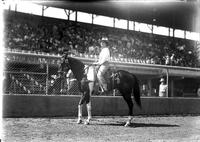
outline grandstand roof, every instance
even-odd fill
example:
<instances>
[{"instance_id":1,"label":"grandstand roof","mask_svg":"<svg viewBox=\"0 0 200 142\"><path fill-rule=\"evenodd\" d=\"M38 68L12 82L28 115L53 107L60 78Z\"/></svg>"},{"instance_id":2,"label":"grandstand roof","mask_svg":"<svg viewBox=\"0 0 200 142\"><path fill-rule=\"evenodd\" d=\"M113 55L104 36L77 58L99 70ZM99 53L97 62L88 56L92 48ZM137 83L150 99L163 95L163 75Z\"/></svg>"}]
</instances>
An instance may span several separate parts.
<instances>
[{"instance_id":1,"label":"grandstand roof","mask_svg":"<svg viewBox=\"0 0 200 142\"><path fill-rule=\"evenodd\" d=\"M74 10L96 14L113 17L124 19L127 19L135 21L140 22L151 24L179 29L190 31L200 32L200 2L155 2L157 3L150 2L152 3L144 2L121 2L104 1L92 2L81 2L61 1L47 1L40 3L44 5L56 7L67 9Z\"/></svg>"}]
</instances>

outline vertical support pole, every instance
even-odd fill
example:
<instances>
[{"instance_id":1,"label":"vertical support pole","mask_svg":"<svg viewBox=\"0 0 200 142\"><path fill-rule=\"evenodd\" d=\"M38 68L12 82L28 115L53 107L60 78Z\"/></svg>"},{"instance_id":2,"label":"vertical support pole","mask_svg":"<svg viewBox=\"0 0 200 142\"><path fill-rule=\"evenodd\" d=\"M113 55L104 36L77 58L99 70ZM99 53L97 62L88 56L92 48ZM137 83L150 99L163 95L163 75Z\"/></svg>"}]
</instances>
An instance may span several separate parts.
<instances>
[{"instance_id":1,"label":"vertical support pole","mask_svg":"<svg viewBox=\"0 0 200 142\"><path fill-rule=\"evenodd\" d=\"M45 9L43 4L42 9L42 16L44 16L44 11Z\"/></svg>"},{"instance_id":2,"label":"vertical support pole","mask_svg":"<svg viewBox=\"0 0 200 142\"><path fill-rule=\"evenodd\" d=\"M171 92L170 90L171 94L171 97L174 97L174 80L169 81L171 82L170 89L171 87Z\"/></svg>"},{"instance_id":3,"label":"vertical support pole","mask_svg":"<svg viewBox=\"0 0 200 142\"><path fill-rule=\"evenodd\" d=\"M113 79L112 77L112 81L111 85L112 83L111 88L113 91L113 96L116 96L116 90L114 84L115 86L114 82L115 84L115 77L114 72L112 73ZM116 67L114 63L114 70L116 70Z\"/></svg>"},{"instance_id":4,"label":"vertical support pole","mask_svg":"<svg viewBox=\"0 0 200 142\"><path fill-rule=\"evenodd\" d=\"M167 86L166 97L169 97L169 72L167 68L166 70L167 82Z\"/></svg>"},{"instance_id":5,"label":"vertical support pole","mask_svg":"<svg viewBox=\"0 0 200 142\"><path fill-rule=\"evenodd\" d=\"M94 14L92 14L92 24L94 24Z\"/></svg>"},{"instance_id":6,"label":"vertical support pole","mask_svg":"<svg viewBox=\"0 0 200 142\"><path fill-rule=\"evenodd\" d=\"M113 26L115 29L115 18L113 18Z\"/></svg>"},{"instance_id":7,"label":"vertical support pole","mask_svg":"<svg viewBox=\"0 0 200 142\"><path fill-rule=\"evenodd\" d=\"M15 12L17 12L17 4L15 4Z\"/></svg>"},{"instance_id":8,"label":"vertical support pole","mask_svg":"<svg viewBox=\"0 0 200 142\"><path fill-rule=\"evenodd\" d=\"M65 9L64 10L64 11L67 16L67 20L69 20L69 13L68 15L69 11Z\"/></svg>"},{"instance_id":9,"label":"vertical support pole","mask_svg":"<svg viewBox=\"0 0 200 142\"><path fill-rule=\"evenodd\" d=\"M129 30L129 20L127 20L127 30Z\"/></svg>"},{"instance_id":10,"label":"vertical support pole","mask_svg":"<svg viewBox=\"0 0 200 142\"><path fill-rule=\"evenodd\" d=\"M133 29L135 32L135 21L133 21Z\"/></svg>"},{"instance_id":11,"label":"vertical support pole","mask_svg":"<svg viewBox=\"0 0 200 142\"><path fill-rule=\"evenodd\" d=\"M175 29L173 27L173 39L175 36Z\"/></svg>"},{"instance_id":12,"label":"vertical support pole","mask_svg":"<svg viewBox=\"0 0 200 142\"><path fill-rule=\"evenodd\" d=\"M9 4L9 13L11 10L11 4Z\"/></svg>"},{"instance_id":13,"label":"vertical support pole","mask_svg":"<svg viewBox=\"0 0 200 142\"><path fill-rule=\"evenodd\" d=\"M78 19L77 12L77 11L75 11L75 22L77 22L77 17Z\"/></svg>"},{"instance_id":14,"label":"vertical support pole","mask_svg":"<svg viewBox=\"0 0 200 142\"><path fill-rule=\"evenodd\" d=\"M152 79L149 79L148 82L148 92L147 96L151 96L152 90Z\"/></svg>"},{"instance_id":15,"label":"vertical support pole","mask_svg":"<svg viewBox=\"0 0 200 142\"><path fill-rule=\"evenodd\" d=\"M184 29L184 39L186 39L186 31Z\"/></svg>"},{"instance_id":16,"label":"vertical support pole","mask_svg":"<svg viewBox=\"0 0 200 142\"><path fill-rule=\"evenodd\" d=\"M46 79L46 95L48 95L49 82L48 78L49 76L49 65L47 61L46 66L46 76L47 74Z\"/></svg>"},{"instance_id":17,"label":"vertical support pole","mask_svg":"<svg viewBox=\"0 0 200 142\"><path fill-rule=\"evenodd\" d=\"M170 28L168 26L168 35L170 38Z\"/></svg>"}]
</instances>

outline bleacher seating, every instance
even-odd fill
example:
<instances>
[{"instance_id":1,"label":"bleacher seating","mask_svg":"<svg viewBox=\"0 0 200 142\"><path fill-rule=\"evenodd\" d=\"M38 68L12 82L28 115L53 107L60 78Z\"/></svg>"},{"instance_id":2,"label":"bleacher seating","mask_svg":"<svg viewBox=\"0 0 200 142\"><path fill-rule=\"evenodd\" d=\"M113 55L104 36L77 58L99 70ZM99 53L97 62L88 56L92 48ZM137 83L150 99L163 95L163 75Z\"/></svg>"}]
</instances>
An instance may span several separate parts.
<instances>
[{"instance_id":1,"label":"bleacher seating","mask_svg":"<svg viewBox=\"0 0 200 142\"><path fill-rule=\"evenodd\" d=\"M45 94L45 88L44 83L46 82L40 82L40 80L35 79L36 77L35 78L30 76L31 75L25 74L17 73L13 73L9 75L9 80L7 81L11 83L5 88L8 88L7 90L12 90L14 92L8 92L6 93L11 93L16 94L14 93L23 94ZM13 88L11 89L9 89L9 85L11 87Z\"/></svg>"},{"instance_id":2,"label":"bleacher seating","mask_svg":"<svg viewBox=\"0 0 200 142\"><path fill-rule=\"evenodd\" d=\"M28 82L26 81L25 81L23 77L19 74L10 74L10 76L9 76L12 81L10 82L13 84L10 86L15 88L9 90L13 90L15 92L8 92L10 93L14 93L14 95L17 91L18 94L28 94L26 93L30 94L31 92L24 84Z\"/></svg>"},{"instance_id":3,"label":"bleacher seating","mask_svg":"<svg viewBox=\"0 0 200 142\"><path fill-rule=\"evenodd\" d=\"M63 20L44 17L29 15L20 13L16 13L8 12L9 16L6 20L6 48L10 50L30 51L35 53L39 53L62 54L64 50L68 49L74 54L78 56L83 56L87 57L96 58L99 52L99 40L102 36L106 36L109 38L109 42L111 50L112 59L121 62L126 62L130 61L139 63L156 64L163 64L181 66L193 67L197 67L198 64L196 50L195 46L196 46L195 42L183 39L173 38L165 36L150 34L140 32L123 30L94 25L75 22Z\"/></svg>"},{"instance_id":4,"label":"bleacher seating","mask_svg":"<svg viewBox=\"0 0 200 142\"><path fill-rule=\"evenodd\" d=\"M45 83L45 78L43 79L38 78L37 75L30 75L26 73L24 74L23 74L25 78L27 78L31 83L32 81L32 85L31 88L32 86L31 93L37 93L35 94L41 93L45 93L45 89L46 87L44 83Z\"/></svg>"}]
</instances>

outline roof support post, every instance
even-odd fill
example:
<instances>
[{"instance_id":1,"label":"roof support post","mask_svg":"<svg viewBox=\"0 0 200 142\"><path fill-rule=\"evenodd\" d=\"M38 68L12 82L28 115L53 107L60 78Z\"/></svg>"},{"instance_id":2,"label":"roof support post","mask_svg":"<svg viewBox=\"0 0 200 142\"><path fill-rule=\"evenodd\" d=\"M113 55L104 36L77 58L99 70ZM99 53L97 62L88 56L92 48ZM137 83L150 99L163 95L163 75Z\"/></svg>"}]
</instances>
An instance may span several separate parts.
<instances>
[{"instance_id":1,"label":"roof support post","mask_svg":"<svg viewBox=\"0 0 200 142\"><path fill-rule=\"evenodd\" d=\"M129 20L127 20L127 30L129 30Z\"/></svg>"},{"instance_id":2,"label":"roof support post","mask_svg":"<svg viewBox=\"0 0 200 142\"><path fill-rule=\"evenodd\" d=\"M169 72L167 67L166 71L166 75L167 79L166 78L167 83L166 81L167 84L166 97L169 97Z\"/></svg>"},{"instance_id":3,"label":"roof support post","mask_svg":"<svg viewBox=\"0 0 200 142\"><path fill-rule=\"evenodd\" d=\"M135 21L133 21L133 29L135 32Z\"/></svg>"},{"instance_id":4,"label":"roof support post","mask_svg":"<svg viewBox=\"0 0 200 142\"><path fill-rule=\"evenodd\" d=\"M92 25L94 22L94 14L92 14Z\"/></svg>"},{"instance_id":5,"label":"roof support post","mask_svg":"<svg viewBox=\"0 0 200 142\"><path fill-rule=\"evenodd\" d=\"M70 18L70 10L64 9L64 11L67 16L67 20L71 19Z\"/></svg>"},{"instance_id":6,"label":"roof support post","mask_svg":"<svg viewBox=\"0 0 200 142\"><path fill-rule=\"evenodd\" d=\"M44 6L43 4L42 9L42 16L44 16L44 12L48 7L49 6Z\"/></svg>"},{"instance_id":7,"label":"roof support post","mask_svg":"<svg viewBox=\"0 0 200 142\"><path fill-rule=\"evenodd\" d=\"M115 18L113 18L113 26L115 29Z\"/></svg>"},{"instance_id":8,"label":"roof support post","mask_svg":"<svg viewBox=\"0 0 200 142\"><path fill-rule=\"evenodd\" d=\"M75 11L75 20L77 23L77 11Z\"/></svg>"}]
</instances>

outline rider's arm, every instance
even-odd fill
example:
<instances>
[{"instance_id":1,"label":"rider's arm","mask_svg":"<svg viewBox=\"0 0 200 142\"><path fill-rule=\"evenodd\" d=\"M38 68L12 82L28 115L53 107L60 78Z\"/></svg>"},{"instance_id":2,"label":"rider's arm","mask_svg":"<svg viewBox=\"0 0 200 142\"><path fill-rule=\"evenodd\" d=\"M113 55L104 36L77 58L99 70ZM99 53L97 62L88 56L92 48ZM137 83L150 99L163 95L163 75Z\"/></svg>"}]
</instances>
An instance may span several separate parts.
<instances>
[{"instance_id":1,"label":"rider's arm","mask_svg":"<svg viewBox=\"0 0 200 142\"><path fill-rule=\"evenodd\" d=\"M67 74L66 77L68 78L72 72L71 69L70 69Z\"/></svg>"}]
</instances>

